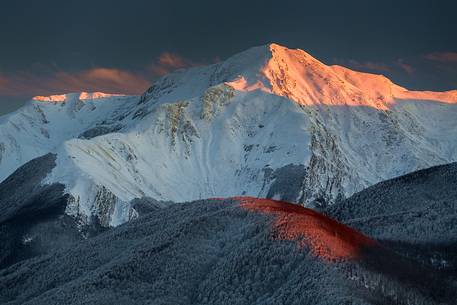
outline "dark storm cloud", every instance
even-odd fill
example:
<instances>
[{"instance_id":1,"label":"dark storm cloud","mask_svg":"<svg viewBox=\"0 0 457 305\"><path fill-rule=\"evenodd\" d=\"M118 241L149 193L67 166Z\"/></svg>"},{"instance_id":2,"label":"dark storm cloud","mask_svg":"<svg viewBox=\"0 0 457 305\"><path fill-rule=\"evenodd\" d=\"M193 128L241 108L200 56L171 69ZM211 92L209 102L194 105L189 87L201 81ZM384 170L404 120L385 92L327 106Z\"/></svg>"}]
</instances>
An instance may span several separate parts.
<instances>
[{"instance_id":1,"label":"dark storm cloud","mask_svg":"<svg viewBox=\"0 0 457 305\"><path fill-rule=\"evenodd\" d=\"M88 0L70 1L43 0L39 1L3 1L0 7L0 88L5 88L5 81L10 84L9 89L3 89L0 94L25 97L33 93L48 94L52 91L61 90L65 91L89 89L100 83L95 82L87 83L87 74L91 71L105 69L136 80L136 84L143 84L172 69L214 62L216 58L224 58L255 45L275 42L294 48L301 48L327 63L336 63L335 58L360 63L360 69L364 64L378 69L395 81L408 87L441 90L457 87L456 80L449 71L436 79L421 76L430 73L430 67L421 72L421 63L415 59L430 54L452 53L457 51L456 21L457 2L453 1L293 1L238 1L183 1L144 1L140 0L122 1ZM81 80L80 85L86 85L90 88L80 88L73 83L52 88L42 83L59 76L56 71ZM130 93L143 87L130 84L120 89ZM160 58L166 54L173 54L165 62L160 63ZM414 77L400 66L413 68ZM12 81L23 83L11 87ZM391 64L396 62L397 68L392 69Z\"/></svg>"}]
</instances>

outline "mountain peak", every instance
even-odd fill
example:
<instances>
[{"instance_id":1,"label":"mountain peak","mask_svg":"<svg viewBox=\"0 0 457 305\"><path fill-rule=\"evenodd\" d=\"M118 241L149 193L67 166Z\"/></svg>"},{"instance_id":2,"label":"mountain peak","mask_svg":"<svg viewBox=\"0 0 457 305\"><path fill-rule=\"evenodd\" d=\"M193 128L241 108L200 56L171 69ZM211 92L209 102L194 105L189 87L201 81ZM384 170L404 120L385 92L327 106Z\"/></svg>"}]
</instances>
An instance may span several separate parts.
<instances>
[{"instance_id":1,"label":"mountain peak","mask_svg":"<svg viewBox=\"0 0 457 305\"><path fill-rule=\"evenodd\" d=\"M275 43L271 43L266 46L268 53L264 63L256 74L255 78L242 75L227 84L237 90L244 91L261 90L290 99L301 105L314 106L320 105L337 106L349 106L370 107L383 110L388 109L399 100L427 100L448 103L457 103L457 95L455 90L446 92L416 91L410 91L393 83L390 79L382 75L355 71L338 65L328 66L301 49L290 49Z\"/></svg>"},{"instance_id":2,"label":"mountain peak","mask_svg":"<svg viewBox=\"0 0 457 305\"><path fill-rule=\"evenodd\" d=\"M344 105L355 106L368 106L380 109L386 109L389 103L393 103L393 97L391 87L394 84L382 76L372 74L355 72L345 68L327 66L306 52L300 49L292 49L273 43L266 46L269 53L264 63L257 72L255 78L239 76L236 80L226 83L239 91L250 91L259 89L292 100L301 105L313 106L318 105L327 105L340 106ZM369 89L365 84L364 78L371 84Z\"/></svg>"},{"instance_id":3,"label":"mountain peak","mask_svg":"<svg viewBox=\"0 0 457 305\"><path fill-rule=\"evenodd\" d=\"M324 64L307 52L301 49L292 49L282 45L280 45L276 43L272 43L268 44L269 51L271 52L272 56L278 58L280 57L284 59L287 57L294 56L302 63L309 62L316 62L321 64L324 65Z\"/></svg>"}]
</instances>

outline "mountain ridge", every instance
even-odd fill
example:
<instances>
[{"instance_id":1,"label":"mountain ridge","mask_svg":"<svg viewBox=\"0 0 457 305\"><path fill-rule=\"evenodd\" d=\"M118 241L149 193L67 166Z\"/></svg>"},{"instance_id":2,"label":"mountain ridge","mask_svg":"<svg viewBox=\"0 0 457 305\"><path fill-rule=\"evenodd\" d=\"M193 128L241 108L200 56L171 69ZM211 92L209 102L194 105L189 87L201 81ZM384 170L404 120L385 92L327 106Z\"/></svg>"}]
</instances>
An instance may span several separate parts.
<instances>
[{"instance_id":1,"label":"mountain ridge","mask_svg":"<svg viewBox=\"0 0 457 305\"><path fill-rule=\"evenodd\" d=\"M130 203L133 199L147 196L158 200L179 202L212 197L229 197L243 195L281 199L310 206L325 206L347 197L374 183L425 167L457 161L456 121L457 108L454 102L455 92L439 93L414 93L398 86L381 76L360 73L333 66L327 66L303 51L289 49L274 44L248 49L218 64L176 71L157 80L141 97L129 96L84 95L96 99L83 99L76 93L59 102L33 101L14 113L0 119L0 134L4 140L0 144L0 179L4 179L19 166L36 157L51 152L57 155L55 167L41 183L45 184L62 183L69 198L67 213L86 224L95 216L100 217L104 226L115 226L137 216ZM366 75L370 75L370 81L362 82Z\"/></svg>"},{"instance_id":2,"label":"mountain ridge","mask_svg":"<svg viewBox=\"0 0 457 305\"><path fill-rule=\"evenodd\" d=\"M201 200L180 205L176 204L159 208L152 202L151 209L125 225L110 229L96 236L51 249L44 255L24 260L0 269L0 288L0 301L9 304L143 304L151 301L158 304L241 304L252 303L275 304L336 304L345 303L365 305L372 304L454 304L456 279L445 273L438 267L433 267L394 252L380 243L348 227L314 211L296 205L278 201L244 197L237 198Z\"/></svg>"}]
</instances>

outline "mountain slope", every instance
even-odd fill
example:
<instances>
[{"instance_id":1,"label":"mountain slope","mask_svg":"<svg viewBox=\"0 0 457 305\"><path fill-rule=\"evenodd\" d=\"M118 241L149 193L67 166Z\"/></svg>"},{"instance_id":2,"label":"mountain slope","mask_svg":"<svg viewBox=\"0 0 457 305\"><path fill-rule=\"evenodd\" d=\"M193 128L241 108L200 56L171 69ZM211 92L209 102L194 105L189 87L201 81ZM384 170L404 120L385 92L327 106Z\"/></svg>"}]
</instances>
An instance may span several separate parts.
<instances>
[{"instance_id":1,"label":"mountain slope","mask_svg":"<svg viewBox=\"0 0 457 305\"><path fill-rule=\"evenodd\" d=\"M109 230L96 237L81 241L39 257L21 262L0 271L0 303L8 304L224 304L409 304L453 304L455 281L435 270L399 256L359 233L322 215L299 206L282 202L244 198L204 200L173 205L160 209L155 208L131 222ZM285 218L289 219L288 224L281 222Z\"/></svg>"},{"instance_id":2,"label":"mountain slope","mask_svg":"<svg viewBox=\"0 0 457 305\"><path fill-rule=\"evenodd\" d=\"M371 236L381 240L397 251L408 256L440 269L457 277L457 163L433 167L412 173L390 180L379 183L355 194L346 200L328 208L326 213L351 226Z\"/></svg>"},{"instance_id":3,"label":"mountain slope","mask_svg":"<svg viewBox=\"0 0 457 305\"><path fill-rule=\"evenodd\" d=\"M328 208L327 213L343 222L348 223L377 238L392 239L403 241L434 242L438 243L443 242L456 241L457 232L457 163L450 164L433 167L412 173L390 180L379 183L355 194L346 200Z\"/></svg>"},{"instance_id":4,"label":"mountain slope","mask_svg":"<svg viewBox=\"0 0 457 305\"><path fill-rule=\"evenodd\" d=\"M38 96L16 111L0 118L0 180L3 180L21 165L34 158L56 150L65 140L91 135L87 130L93 130L92 135L97 129L101 131L107 123L109 124L117 115L124 112L129 103L137 101L137 97L131 97L99 93L88 93L84 92L77 94L57 95L48 97ZM106 132L115 131L107 128Z\"/></svg>"},{"instance_id":5,"label":"mountain slope","mask_svg":"<svg viewBox=\"0 0 457 305\"><path fill-rule=\"evenodd\" d=\"M131 200L146 196L159 200L179 202L211 197L226 197L244 195L281 199L312 206L323 206L333 203L375 183L422 168L457 161L457 96L456 91L438 93L409 91L394 84L382 76L357 72L336 66L327 66L300 50L292 50L273 44L247 50L215 65L177 71L160 79L140 97L99 96L89 100L73 95L49 102L36 101L15 113L2 119L0 131L8 141L2 144L3 150L8 151L0 161L0 168L5 177L19 165L41 154L52 152L57 155L56 165L42 184L63 183L69 196L66 213L87 224L94 216L101 217L103 226L115 226L135 217L137 213L131 207ZM73 126L65 133L61 126ZM63 124L63 120L72 120L73 124ZM47 132L40 132L44 125ZM25 128L14 128L20 124Z\"/></svg>"}]
</instances>

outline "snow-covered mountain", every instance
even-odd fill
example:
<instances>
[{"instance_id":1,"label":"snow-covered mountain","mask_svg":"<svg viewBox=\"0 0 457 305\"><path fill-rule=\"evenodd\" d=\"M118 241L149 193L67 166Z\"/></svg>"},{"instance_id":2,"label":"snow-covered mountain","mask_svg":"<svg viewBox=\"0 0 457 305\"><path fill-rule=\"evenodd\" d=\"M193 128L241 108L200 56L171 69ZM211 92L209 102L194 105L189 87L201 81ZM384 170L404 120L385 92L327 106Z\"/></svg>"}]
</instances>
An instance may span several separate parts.
<instances>
[{"instance_id":1,"label":"snow-covered mountain","mask_svg":"<svg viewBox=\"0 0 457 305\"><path fill-rule=\"evenodd\" d=\"M204 198L243 195L281 199L308 205L325 205L350 195L372 184L419 169L457 160L457 91L440 92L410 91L395 84L383 76L357 72L338 66L327 66L301 50L291 50L275 44L250 49L217 64L174 72L159 79L140 97L85 93L36 98L19 110L0 119L0 180L4 179L25 162L49 152L57 153L56 166L42 183L62 183L70 196L66 212L87 224L94 215L106 226L116 226L135 216L130 201L135 198L147 197L178 202Z\"/></svg>"},{"instance_id":2,"label":"snow-covered mountain","mask_svg":"<svg viewBox=\"0 0 457 305\"><path fill-rule=\"evenodd\" d=\"M57 149L61 144L67 140L84 136L83 132L97 126L99 130L103 130L104 121L108 121L124 106L130 102L134 104L138 98L95 93L84 93L77 94L58 95L46 97L40 96L35 98L19 110L0 118L0 180L3 180L19 166L32 159Z\"/></svg>"}]
</instances>

